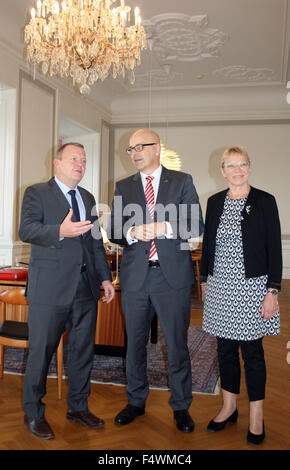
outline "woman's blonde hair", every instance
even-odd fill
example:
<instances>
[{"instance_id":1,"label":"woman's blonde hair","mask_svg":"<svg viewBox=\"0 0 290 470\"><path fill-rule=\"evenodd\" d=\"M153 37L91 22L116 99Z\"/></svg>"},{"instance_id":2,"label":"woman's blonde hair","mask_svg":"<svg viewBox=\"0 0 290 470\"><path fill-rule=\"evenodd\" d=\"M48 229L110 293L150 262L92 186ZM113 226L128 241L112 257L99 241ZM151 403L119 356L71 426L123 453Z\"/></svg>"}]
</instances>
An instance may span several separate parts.
<instances>
[{"instance_id":1,"label":"woman's blonde hair","mask_svg":"<svg viewBox=\"0 0 290 470\"><path fill-rule=\"evenodd\" d=\"M221 167L224 168L225 161L228 156L232 154L239 154L245 156L250 167L251 164L250 159L250 158L246 150L246 149L241 146L232 146L234 147L230 147L225 150L221 158Z\"/></svg>"}]
</instances>

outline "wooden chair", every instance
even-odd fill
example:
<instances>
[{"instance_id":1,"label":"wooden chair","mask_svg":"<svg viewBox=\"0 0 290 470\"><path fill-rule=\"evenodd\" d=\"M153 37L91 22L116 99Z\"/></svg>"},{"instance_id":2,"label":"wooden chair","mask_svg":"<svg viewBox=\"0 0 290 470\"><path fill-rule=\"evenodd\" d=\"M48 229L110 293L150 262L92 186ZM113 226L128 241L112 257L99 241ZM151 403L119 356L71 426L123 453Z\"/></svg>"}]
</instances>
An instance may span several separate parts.
<instances>
[{"instance_id":1,"label":"wooden chair","mask_svg":"<svg viewBox=\"0 0 290 470\"><path fill-rule=\"evenodd\" d=\"M196 274L197 289L198 297L198 301L201 302L201 295L200 276L200 263L202 255L202 243L200 243L197 248L196 250L191 251L191 256L192 260L195 264L196 269L195 276Z\"/></svg>"},{"instance_id":2,"label":"wooden chair","mask_svg":"<svg viewBox=\"0 0 290 470\"><path fill-rule=\"evenodd\" d=\"M26 288L18 287L13 289L4 291L0 293L0 301L1 305L0 316L0 379L3 379L5 347L25 348L29 348L28 333L28 322L6 320L6 308L8 305L21 306L28 306L28 301L24 294ZM61 391L62 369L60 369L58 364L57 371L58 393L58 398L61 399ZM58 349L62 347L63 338L61 338L60 345ZM57 357L59 357L59 350L57 353Z\"/></svg>"}]
</instances>

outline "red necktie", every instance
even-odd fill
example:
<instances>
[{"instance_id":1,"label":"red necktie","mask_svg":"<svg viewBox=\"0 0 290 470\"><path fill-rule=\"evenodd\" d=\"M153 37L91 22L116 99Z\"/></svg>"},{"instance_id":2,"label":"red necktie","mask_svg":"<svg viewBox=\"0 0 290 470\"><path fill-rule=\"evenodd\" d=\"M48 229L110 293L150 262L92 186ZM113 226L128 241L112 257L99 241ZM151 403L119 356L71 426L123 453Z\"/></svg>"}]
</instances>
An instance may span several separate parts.
<instances>
[{"instance_id":1,"label":"red necktie","mask_svg":"<svg viewBox=\"0 0 290 470\"><path fill-rule=\"evenodd\" d=\"M146 200L151 218L154 220L154 205L155 207L154 200L154 192L153 188L152 181L155 178L151 176L147 176L149 177L146 177L147 183L145 189L145 194ZM153 259L152 258L157 252L156 247L154 241L152 241L149 255L149 259Z\"/></svg>"}]
</instances>

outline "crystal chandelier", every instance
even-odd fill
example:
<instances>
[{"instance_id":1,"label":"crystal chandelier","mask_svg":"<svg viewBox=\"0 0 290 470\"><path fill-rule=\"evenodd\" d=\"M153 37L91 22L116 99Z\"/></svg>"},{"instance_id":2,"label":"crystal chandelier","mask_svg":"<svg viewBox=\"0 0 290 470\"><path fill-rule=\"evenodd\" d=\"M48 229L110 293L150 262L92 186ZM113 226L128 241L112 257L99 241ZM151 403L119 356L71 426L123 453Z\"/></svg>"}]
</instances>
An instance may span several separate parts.
<instances>
[{"instance_id":1,"label":"crystal chandelier","mask_svg":"<svg viewBox=\"0 0 290 470\"><path fill-rule=\"evenodd\" d=\"M142 25L138 7L135 8L135 17L132 25L130 17L131 8L125 5L125 0L120 0L120 5L115 8L110 8L117 0L67 0L61 2L57 0L37 0L36 8L32 8L30 22L25 28L25 41L27 45L27 61L35 65L41 64L42 73L52 76L71 77L74 83L79 84L81 94L89 94L91 86L99 79L103 81L110 73L115 78L120 75L125 77L126 68L129 72L129 77L131 85L135 82L134 70L135 66L140 64L140 58L141 50L146 48L146 38L145 31Z\"/></svg>"}]
</instances>

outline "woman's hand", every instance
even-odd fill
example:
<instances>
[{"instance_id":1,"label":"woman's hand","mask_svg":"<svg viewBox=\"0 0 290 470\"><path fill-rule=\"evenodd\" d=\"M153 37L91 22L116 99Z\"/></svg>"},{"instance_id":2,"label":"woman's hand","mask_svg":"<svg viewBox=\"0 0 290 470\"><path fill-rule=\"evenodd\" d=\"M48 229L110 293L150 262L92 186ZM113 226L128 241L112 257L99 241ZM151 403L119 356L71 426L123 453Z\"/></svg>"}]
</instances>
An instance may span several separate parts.
<instances>
[{"instance_id":1,"label":"woman's hand","mask_svg":"<svg viewBox=\"0 0 290 470\"><path fill-rule=\"evenodd\" d=\"M278 302L277 295L274 295L270 293L267 293L262 304L261 314L264 319L266 320L271 318L277 313L278 307Z\"/></svg>"}]
</instances>

